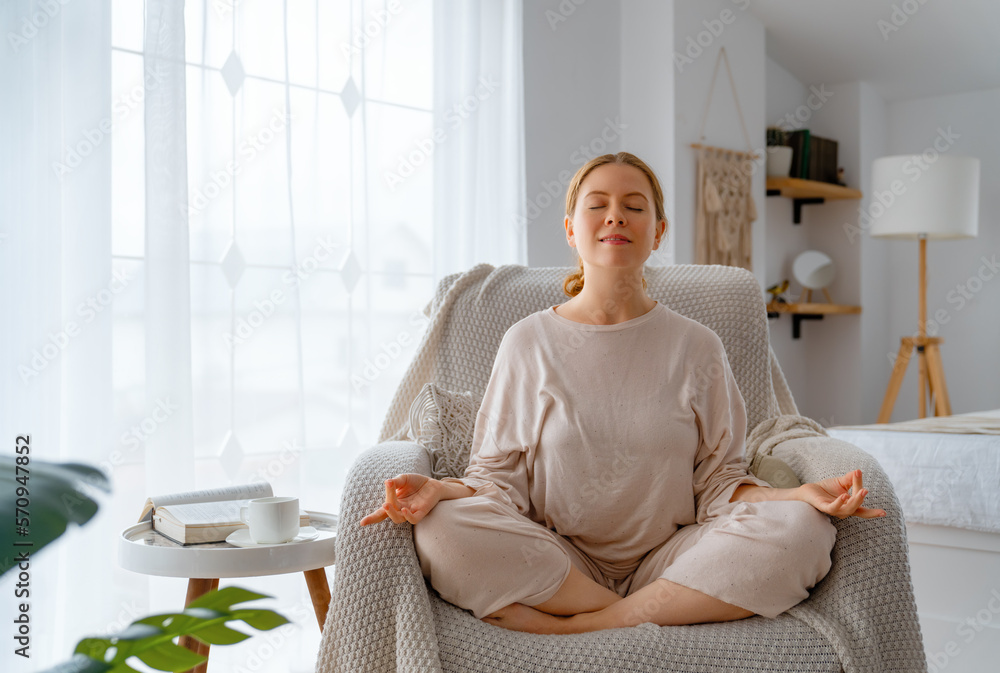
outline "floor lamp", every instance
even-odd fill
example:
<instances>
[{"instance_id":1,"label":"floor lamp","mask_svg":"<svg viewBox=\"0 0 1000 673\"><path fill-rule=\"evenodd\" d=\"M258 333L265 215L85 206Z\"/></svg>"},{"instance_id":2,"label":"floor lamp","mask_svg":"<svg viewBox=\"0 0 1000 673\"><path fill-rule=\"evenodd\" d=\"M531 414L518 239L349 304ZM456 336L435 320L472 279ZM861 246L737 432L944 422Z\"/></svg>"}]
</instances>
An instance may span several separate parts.
<instances>
[{"instance_id":1,"label":"floor lamp","mask_svg":"<svg viewBox=\"0 0 1000 673\"><path fill-rule=\"evenodd\" d=\"M950 239L976 237L978 228L979 182L980 163L978 158L940 155L932 160L925 154L883 157L874 161L872 171L871 236L894 239L917 239L919 243L919 316L918 337L903 337L878 419L878 423L888 423L912 353L916 349L919 362L919 418L925 418L925 395L929 389L935 416L951 415L950 404L938 347L944 339L926 336L926 247L928 239Z\"/></svg>"}]
</instances>

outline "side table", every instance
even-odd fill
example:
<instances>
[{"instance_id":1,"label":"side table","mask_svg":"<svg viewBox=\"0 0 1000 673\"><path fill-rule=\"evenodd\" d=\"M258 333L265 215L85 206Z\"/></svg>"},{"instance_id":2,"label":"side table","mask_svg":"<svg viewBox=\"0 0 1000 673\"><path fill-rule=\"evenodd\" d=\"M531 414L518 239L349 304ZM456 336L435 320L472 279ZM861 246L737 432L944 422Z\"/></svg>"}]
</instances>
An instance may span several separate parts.
<instances>
[{"instance_id":1,"label":"side table","mask_svg":"<svg viewBox=\"0 0 1000 673\"><path fill-rule=\"evenodd\" d=\"M149 575L188 578L185 606L209 591L218 587L220 578L251 577L297 572L304 573L320 630L324 627L331 596L325 568L335 562L337 514L308 511L311 526L319 532L317 539L290 544L253 547L239 547L223 542L184 546L154 531L149 520L124 529L119 538L119 565L125 569ZM207 657L210 646L184 635L179 644ZM197 673L205 673L207 661L192 669Z\"/></svg>"}]
</instances>

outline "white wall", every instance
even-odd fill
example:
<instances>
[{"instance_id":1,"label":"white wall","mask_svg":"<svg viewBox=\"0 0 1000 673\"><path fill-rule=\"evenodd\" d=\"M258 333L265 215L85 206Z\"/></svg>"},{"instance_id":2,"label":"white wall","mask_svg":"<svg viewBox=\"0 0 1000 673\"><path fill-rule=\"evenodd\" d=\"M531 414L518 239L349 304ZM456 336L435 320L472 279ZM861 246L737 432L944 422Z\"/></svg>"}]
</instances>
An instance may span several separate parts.
<instances>
[{"instance_id":1,"label":"white wall","mask_svg":"<svg viewBox=\"0 0 1000 673\"><path fill-rule=\"evenodd\" d=\"M892 369L886 354L897 349L900 335L890 329L891 290L896 274L888 256L892 243L883 239L876 239L867 235L867 230L863 227L859 235L856 229L849 238L860 243L860 284L862 312L860 319L861 338L860 349L860 418L857 423L876 423ZM858 225L867 224L868 220L860 215L869 213L872 196L870 187L872 161L887 154L888 116L886 102L868 83L860 83L859 107L860 179L856 186L865 194L860 203ZM914 418L915 414L897 418Z\"/></svg>"},{"instance_id":2,"label":"white wall","mask_svg":"<svg viewBox=\"0 0 1000 673\"><path fill-rule=\"evenodd\" d=\"M676 262L675 246L677 225L674 160L675 152L674 98L675 70L672 57L673 43L674 0L621 0L621 115L624 125L622 150L631 152L647 163L657 176L664 194L664 204L668 225L666 237L647 262L648 266L670 265Z\"/></svg>"},{"instance_id":3,"label":"white wall","mask_svg":"<svg viewBox=\"0 0 1000 673\"><path fill-rule=\"evenodd\" d=\"M1000 151L1000 136L996 125L1000 115L1000 89L889 103L887 154L919 153L932 146L941 129L950 130L958 136L947 152L951 155L976 156L981 161L979 231L977 239L927 242L927 319L933 319L936 312L943 309L945 321L928 325L928 335L943 337L941 352L953 414L1000 408L1000 269L995 268L1000 259ZM893 271L889 285L891 300L888 314L892 353L899 349L899 337L915 335L918 325L918 243L914 241L887 241L889 263ZM911 361L894 410L892 421L917 417L917 362ZM888 359L884 354L880 369L888 382Z\"/></svg>"},{"instance_id":4,"label":"white wall","mask_svg":"<svg viewBox=\"0 0 1000 673\"><path fill-rule=\"evenodd\" d=\"M618 0L576 3L569 0L539 0L524 3L524 85L528 212L528 267L575 265L575 250L566 243L564 223L566 187L576 170L592 157L621 149L621 74L622 52L620 39L621 8Z\"/></svg>"},{"instance_id":5,"label":"white wall","mask_svg":"<svg viewBox=\"0 0 1000 673\"><path fill-rule=\"evenodd\" d=\"M680 0L675 3L674 50L693 62L684 61L676 68L675 77L676 263L694 263L695 223L696 153L690 143L700 142L699 134L716 59L721 47L725 46L752 149L763 154L766 121L765 34L763 24L743 8L748 3L729 0ZM747 148L724 64L720 64L708 117L705 126L705 144L742 150ZM760 217L752 226L752 266L759 283L764 287L766 263L765 229L762 221L765 211L765 176L762 164L753 179L752 194Z\"/></svg>"}]
</instances>

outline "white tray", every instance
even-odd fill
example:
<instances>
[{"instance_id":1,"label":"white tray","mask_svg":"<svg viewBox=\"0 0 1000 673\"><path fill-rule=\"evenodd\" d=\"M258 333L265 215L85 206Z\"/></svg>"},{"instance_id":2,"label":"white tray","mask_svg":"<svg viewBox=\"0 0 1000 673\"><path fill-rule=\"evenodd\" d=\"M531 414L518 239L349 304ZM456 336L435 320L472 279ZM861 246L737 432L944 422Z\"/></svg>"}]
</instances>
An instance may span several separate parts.
<instances>
[{"instance_id":1,"label":"white tray","mask_svg":"<svg viewBox=\"0 0 1000 673\"><path fill-rule=\"evenodd\" d=\"M251 577L311 570L334 564L338 515L307 510L311 526L317 529L319 536L314 540L292 544L242 548L223 542L184 546L154 531L149 520L126 528L119 537L119 564L122 568L149 575L190 578L214 578Z\"/></svg>"}]
</instances>

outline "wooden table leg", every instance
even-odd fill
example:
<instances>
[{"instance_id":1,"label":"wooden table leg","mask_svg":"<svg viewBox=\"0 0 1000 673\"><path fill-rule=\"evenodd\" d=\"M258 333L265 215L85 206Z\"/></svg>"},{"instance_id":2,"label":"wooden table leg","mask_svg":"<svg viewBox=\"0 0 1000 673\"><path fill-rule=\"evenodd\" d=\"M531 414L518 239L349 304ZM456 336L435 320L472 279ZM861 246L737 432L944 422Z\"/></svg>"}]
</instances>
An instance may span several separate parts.
<instances>
[{"instance_id":1,"label":"wooden table leg","mask_svg":"<svg viewBox=\"0 0 1000 673\"><path fill-rule=\"evenodd\" d=\"M328 611L331 599L331 595L325 568L312 569L304 572L305 577L321 633L324 627L326 616Z\"/></svg>"},{"instance_id":2,"label":"wooden table leg","mask_svg":"<svg viewBox=\"0 0 1000 673\"><path fill-rule=\"evenodd\" d=\"M198 598L211 590L217 589L219 585L219 579L190 578L189 580L185 602L185 608ZM206 661L191 669L186 673L206 673L210 645L199 641L191 636L180 636L179 645L187 648L196 653L206 657Z\"/></svg>"}]
</instances>

